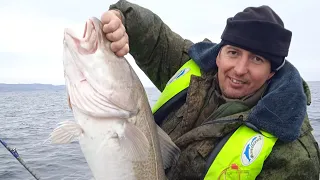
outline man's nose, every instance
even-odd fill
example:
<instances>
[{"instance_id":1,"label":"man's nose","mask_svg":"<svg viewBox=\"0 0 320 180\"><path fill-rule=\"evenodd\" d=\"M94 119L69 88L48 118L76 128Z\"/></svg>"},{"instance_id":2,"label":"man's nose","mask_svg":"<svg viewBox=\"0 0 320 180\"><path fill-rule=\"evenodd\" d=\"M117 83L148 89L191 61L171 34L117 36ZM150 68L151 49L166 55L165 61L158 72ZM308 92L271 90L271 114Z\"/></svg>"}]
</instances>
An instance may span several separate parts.
<instances>
[{"instance_id":1,"label":"man's nose","mask_svg":"<svg viewBox=\"0 0 320 180\"><path fill-rule=\"evenodd\" d=\"M246 57L241 57L241 59L239 59L234 68L235 73L240 76L245 74L248 73L248 58Z\"/></svg>"}]
</instances>

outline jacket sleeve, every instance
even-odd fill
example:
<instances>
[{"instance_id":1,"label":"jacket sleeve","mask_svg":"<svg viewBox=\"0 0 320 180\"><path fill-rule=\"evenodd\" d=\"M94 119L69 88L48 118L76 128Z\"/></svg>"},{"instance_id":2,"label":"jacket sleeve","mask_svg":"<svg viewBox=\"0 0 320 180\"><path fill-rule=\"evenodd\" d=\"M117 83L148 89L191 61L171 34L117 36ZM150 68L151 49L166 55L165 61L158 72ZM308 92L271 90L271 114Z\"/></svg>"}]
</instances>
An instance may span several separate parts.
<instances>
[{"instance_id":1,"label":"jacket sleeve","mask_svg":"<svg viewBox=\"0 0 320 180\"><path fill-rule=\"evenodd\" d=\"M192 43L190 40L183 39L182 37L174 32L155 14L151 11L138 5L129 2L124 0L121 0L110 6L110 9L115 9L120 11L122 16L122 21L126 29L129 39L130 53L133 57L138 65L150 79L161 92L163 90L167 82L182 65L190 59L187 52Z\"/></svg>"},{"instance_id":2,"label":"jacket sleeve","mask_svg":"<svg viewBox=\"0 0 320 180\"><path fill-rule=\"evenodd\" d=\"M308 134L302 136L297 140L288 144L285 144L281 142L277 142L268 158L266 160L263 168L260 174L257 178L257 180L272 180L276 179L287 180L306 180L304 179L313 180L319 180L319 149L318 145L316 141L310 132L306 133Z\"/></svg>"}]
</instances>

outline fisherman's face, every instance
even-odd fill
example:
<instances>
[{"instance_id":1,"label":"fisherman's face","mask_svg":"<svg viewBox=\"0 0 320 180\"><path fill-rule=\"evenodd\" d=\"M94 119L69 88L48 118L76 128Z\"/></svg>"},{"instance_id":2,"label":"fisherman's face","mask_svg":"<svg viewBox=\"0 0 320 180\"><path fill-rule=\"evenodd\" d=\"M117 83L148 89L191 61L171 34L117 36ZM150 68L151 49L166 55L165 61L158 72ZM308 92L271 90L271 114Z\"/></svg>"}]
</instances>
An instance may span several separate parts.
<instances>
[{"instance_id":1,"label":"fisherman's face","mask_svg":"<svg viewBox=\"0 0 320 180\"><path fill-rule=\"evenodd\" d=\"M227 45L223 46L219 54L216 59L216 63L218 67L218 79L220 88L224 96L228 98L240 98L251 94L258 90L264 83L274 75L274 72L271 72L271 66L270 62L262 57L240 48L233 46Z\"/></svg>"}]
</instances>

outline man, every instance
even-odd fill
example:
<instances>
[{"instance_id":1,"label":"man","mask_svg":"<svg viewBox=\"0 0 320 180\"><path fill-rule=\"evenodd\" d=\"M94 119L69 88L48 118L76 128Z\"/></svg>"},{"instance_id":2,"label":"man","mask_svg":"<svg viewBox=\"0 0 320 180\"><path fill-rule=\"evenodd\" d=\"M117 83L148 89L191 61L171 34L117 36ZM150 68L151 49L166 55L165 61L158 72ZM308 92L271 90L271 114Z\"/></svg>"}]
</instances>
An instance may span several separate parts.
<instances>
[{"instance_id":1,"label":"man","mask_svg":"<svg viewBox=\"0 0 320 180\"><path fill-rule=\"evenodd\" d=\"M126 1L121 0L110 6L109 10L102 15L103 29L108 39L113 42L110 47L119 56L123 56L129 52L135 59L140 68L144 71L162 93L153 110L156 122L166 131L181 150L180 159L165 171L169 179L315 179L319 180L319 147L312 134L312 129L306 111L306 106L310 104L310 94L307 84L303 81L295 67L284 59L288 54L292 34L290 30L285 29L282 20L269 6L250 7L228 19L226 27L221 37L222 41L218 44L212 43L208 40L194 44L175 33L155 14L149 10Z\"/></svg>"}]
</instances>

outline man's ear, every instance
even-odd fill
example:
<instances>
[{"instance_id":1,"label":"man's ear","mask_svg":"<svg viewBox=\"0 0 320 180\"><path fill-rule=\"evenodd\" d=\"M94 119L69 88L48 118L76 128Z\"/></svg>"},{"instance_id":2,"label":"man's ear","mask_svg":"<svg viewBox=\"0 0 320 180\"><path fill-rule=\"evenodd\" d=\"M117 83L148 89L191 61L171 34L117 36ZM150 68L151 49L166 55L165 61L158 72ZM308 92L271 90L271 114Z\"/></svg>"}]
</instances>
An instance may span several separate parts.
<instances>
[{"instance_id":1,"label":"man's ear","mask_svg":"<svg viewBox=\"0 0 320 180\"><path fill-rule=\"evenodd\" d=\"M270 73L267 80L268 80L274 76L275 72L270 72Z\"/></svg>"},{"instance_id":2,"label":"man's ear","mask_svg":"<svg viewBox=\"0 0 320 180\"><path fill-rule=\"evenodd\" d=\"M216 63L217 67L219 67L221 62L220 53L222 51L220 51L217 56L216 59Z\"/></svg>"}]
</instances>

